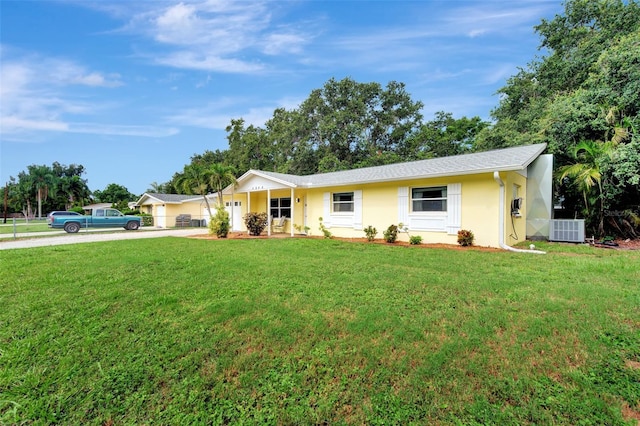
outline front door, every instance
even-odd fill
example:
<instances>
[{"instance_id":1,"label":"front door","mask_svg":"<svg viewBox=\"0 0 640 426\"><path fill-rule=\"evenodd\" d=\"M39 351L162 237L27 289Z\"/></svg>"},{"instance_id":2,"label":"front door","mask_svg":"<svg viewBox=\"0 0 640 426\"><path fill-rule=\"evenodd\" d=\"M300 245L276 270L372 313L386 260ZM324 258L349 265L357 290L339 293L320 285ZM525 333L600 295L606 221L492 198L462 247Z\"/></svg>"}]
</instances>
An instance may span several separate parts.
<instances>
[{"instance_id":1,"label":"front door","mask_svg":"<svg viewBox=\"0 0 640 426\"><path fill-rule=\"evenodd\" d=\"M237 201L231 202L227 201L225 204L225 209L228 213L231 220L231 231L241 231L242 220L241 211L241 201Z\"/></svg>"},{"instance_id":2,"label":"front door","mask_svg":"<svg viewBox=\"0 0 640 426\"><path fill-rule=\"evenodd\" d=\"M166 207L163 205L158 205L156 211L156 226L160 228L165 228L166 226Z\"/></svg>"}]
</instances>

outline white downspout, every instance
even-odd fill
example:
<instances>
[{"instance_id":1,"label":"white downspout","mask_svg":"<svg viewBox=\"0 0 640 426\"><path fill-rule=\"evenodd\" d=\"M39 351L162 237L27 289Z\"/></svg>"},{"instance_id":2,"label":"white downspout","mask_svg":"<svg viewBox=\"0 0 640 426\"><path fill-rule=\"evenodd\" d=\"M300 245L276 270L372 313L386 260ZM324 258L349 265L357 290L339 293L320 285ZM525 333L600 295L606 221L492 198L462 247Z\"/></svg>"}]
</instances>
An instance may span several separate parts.
<instances>
[{"instance_id":1,"label":"white downspout","mask_svg":"<svg viewBox=\"0 0 640 426\"><path fill-rule=\"evenodd\" d=\"M494 179L500 187L499 202L499 244L500 248L510 251L515 252L523 253L542 254L546 254L546 252L538 250L529 250L519 249L509 246L505 242L505 234L504 230L505 222L505 187L504 183L501 178L498 171L494 171Z\"/></svg>"}]
</instances>

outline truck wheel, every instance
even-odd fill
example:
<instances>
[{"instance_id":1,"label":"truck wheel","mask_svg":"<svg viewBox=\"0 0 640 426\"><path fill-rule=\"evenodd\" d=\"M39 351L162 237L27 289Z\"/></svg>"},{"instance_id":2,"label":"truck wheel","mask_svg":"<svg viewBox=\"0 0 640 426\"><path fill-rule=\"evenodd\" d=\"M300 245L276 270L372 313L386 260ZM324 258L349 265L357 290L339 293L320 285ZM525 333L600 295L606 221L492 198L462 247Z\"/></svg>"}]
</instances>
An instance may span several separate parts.
<instances>
[{"instance_id":1,"label":"truck wheel","mask_svg":"<svg viewBox=\"0 0 640 426\"><path fill-rule=\"evenodd\" d=\"M130 230L137 230L139 227L139 223L135 221L130 221L132 222L128 222L125 228L125 229Z\"/></svg>"},{"instance_id":2,"label":"truck wheel","mask_svg":"<svg viewBox=\"0 0 640 426\"><path fill-rule=\"evenodd\" d=\"M76 222L70 222L65 224L63 229L68 233L75 233L79 232L80 228L80 225Z\"/></svg>"}]
</instances>

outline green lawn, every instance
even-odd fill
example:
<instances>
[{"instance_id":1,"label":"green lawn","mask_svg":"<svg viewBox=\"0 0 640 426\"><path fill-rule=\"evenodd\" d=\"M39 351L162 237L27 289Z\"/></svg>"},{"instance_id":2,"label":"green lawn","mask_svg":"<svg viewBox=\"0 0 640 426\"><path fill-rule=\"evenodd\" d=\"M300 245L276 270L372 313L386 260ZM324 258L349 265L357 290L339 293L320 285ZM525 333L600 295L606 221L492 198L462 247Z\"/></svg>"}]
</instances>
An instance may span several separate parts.
<instances>
[{"instance_id":1,"label":"green lawn","mask_svg":"<svg viewBox=\"0 0 640 426\"><path fill-rule=\"evenodd\" d=\"M15 232L19 234L21 233L42 232L51 231L52 229L48 226L46 221L30 221L27 223L23 220L16 222ZM6 224L0 224L0 235L6 236L14 233L14 226L11 220L8 220Z\"/></svg>"},{"instance_id":2,"label":"green lawn","mask_svg":"<svg viewBox=\"0 0 640 426\"><path fill-rule=\"evenodd\" d=\"M640 253L537 243L548 255L402 247L312 239L209 240L161 238L0 251L0 423L73 424L517 424L635 424L640 405Z\"/></svg>"}]
</instances>

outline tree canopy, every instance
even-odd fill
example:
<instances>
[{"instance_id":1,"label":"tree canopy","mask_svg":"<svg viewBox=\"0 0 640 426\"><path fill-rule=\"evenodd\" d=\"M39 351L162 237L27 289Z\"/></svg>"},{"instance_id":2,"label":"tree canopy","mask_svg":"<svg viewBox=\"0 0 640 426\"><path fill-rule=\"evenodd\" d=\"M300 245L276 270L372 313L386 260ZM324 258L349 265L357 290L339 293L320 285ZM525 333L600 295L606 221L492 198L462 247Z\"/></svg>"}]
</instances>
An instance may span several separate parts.
<instances>
[{"instance_id":1,"label":"tree canopy","mask_svg":"<svg viewBox=\"0 0 640 426\"><path fill-rule=\"evenodd\" d=\"M541 22L535 29L541 38L540 48L547 50L547 55L536 59L508 80L507 85L499 90L501 101L492 112L495 123L482 131L476 140L477 149L489 149L507 146L546 142L555 157L558 181L557 196L570 212L586 218L592 231L600 236L609 231L634 236L640 222L640 201L636 183L640 174L640 163L637 153L640 123L640 6L636 0L572 0L565 3L565 13ZM567 170L598 171L598 185L585 186L579 174L566 173ZM586 153L593 154L585 164Z\"/></svg>"},{"instance_id":2,"label":"tree canopy","mask_svg":"<svg viewBox=\"0 0 640 426\"><path fill-rule=\"evenodd\" d=\"M85 171L83 166L72 164L68 166L55 162L51 166L43 165L29 165L26 170L19 173L17 178L11 177L5 188L7 196L7 211L20 212L26 217L42 217L43 213L53 210L68 210L75 206L80 206L89 199L90 193L86 180L81 178Z\"/></svg>"}]
</instances>

